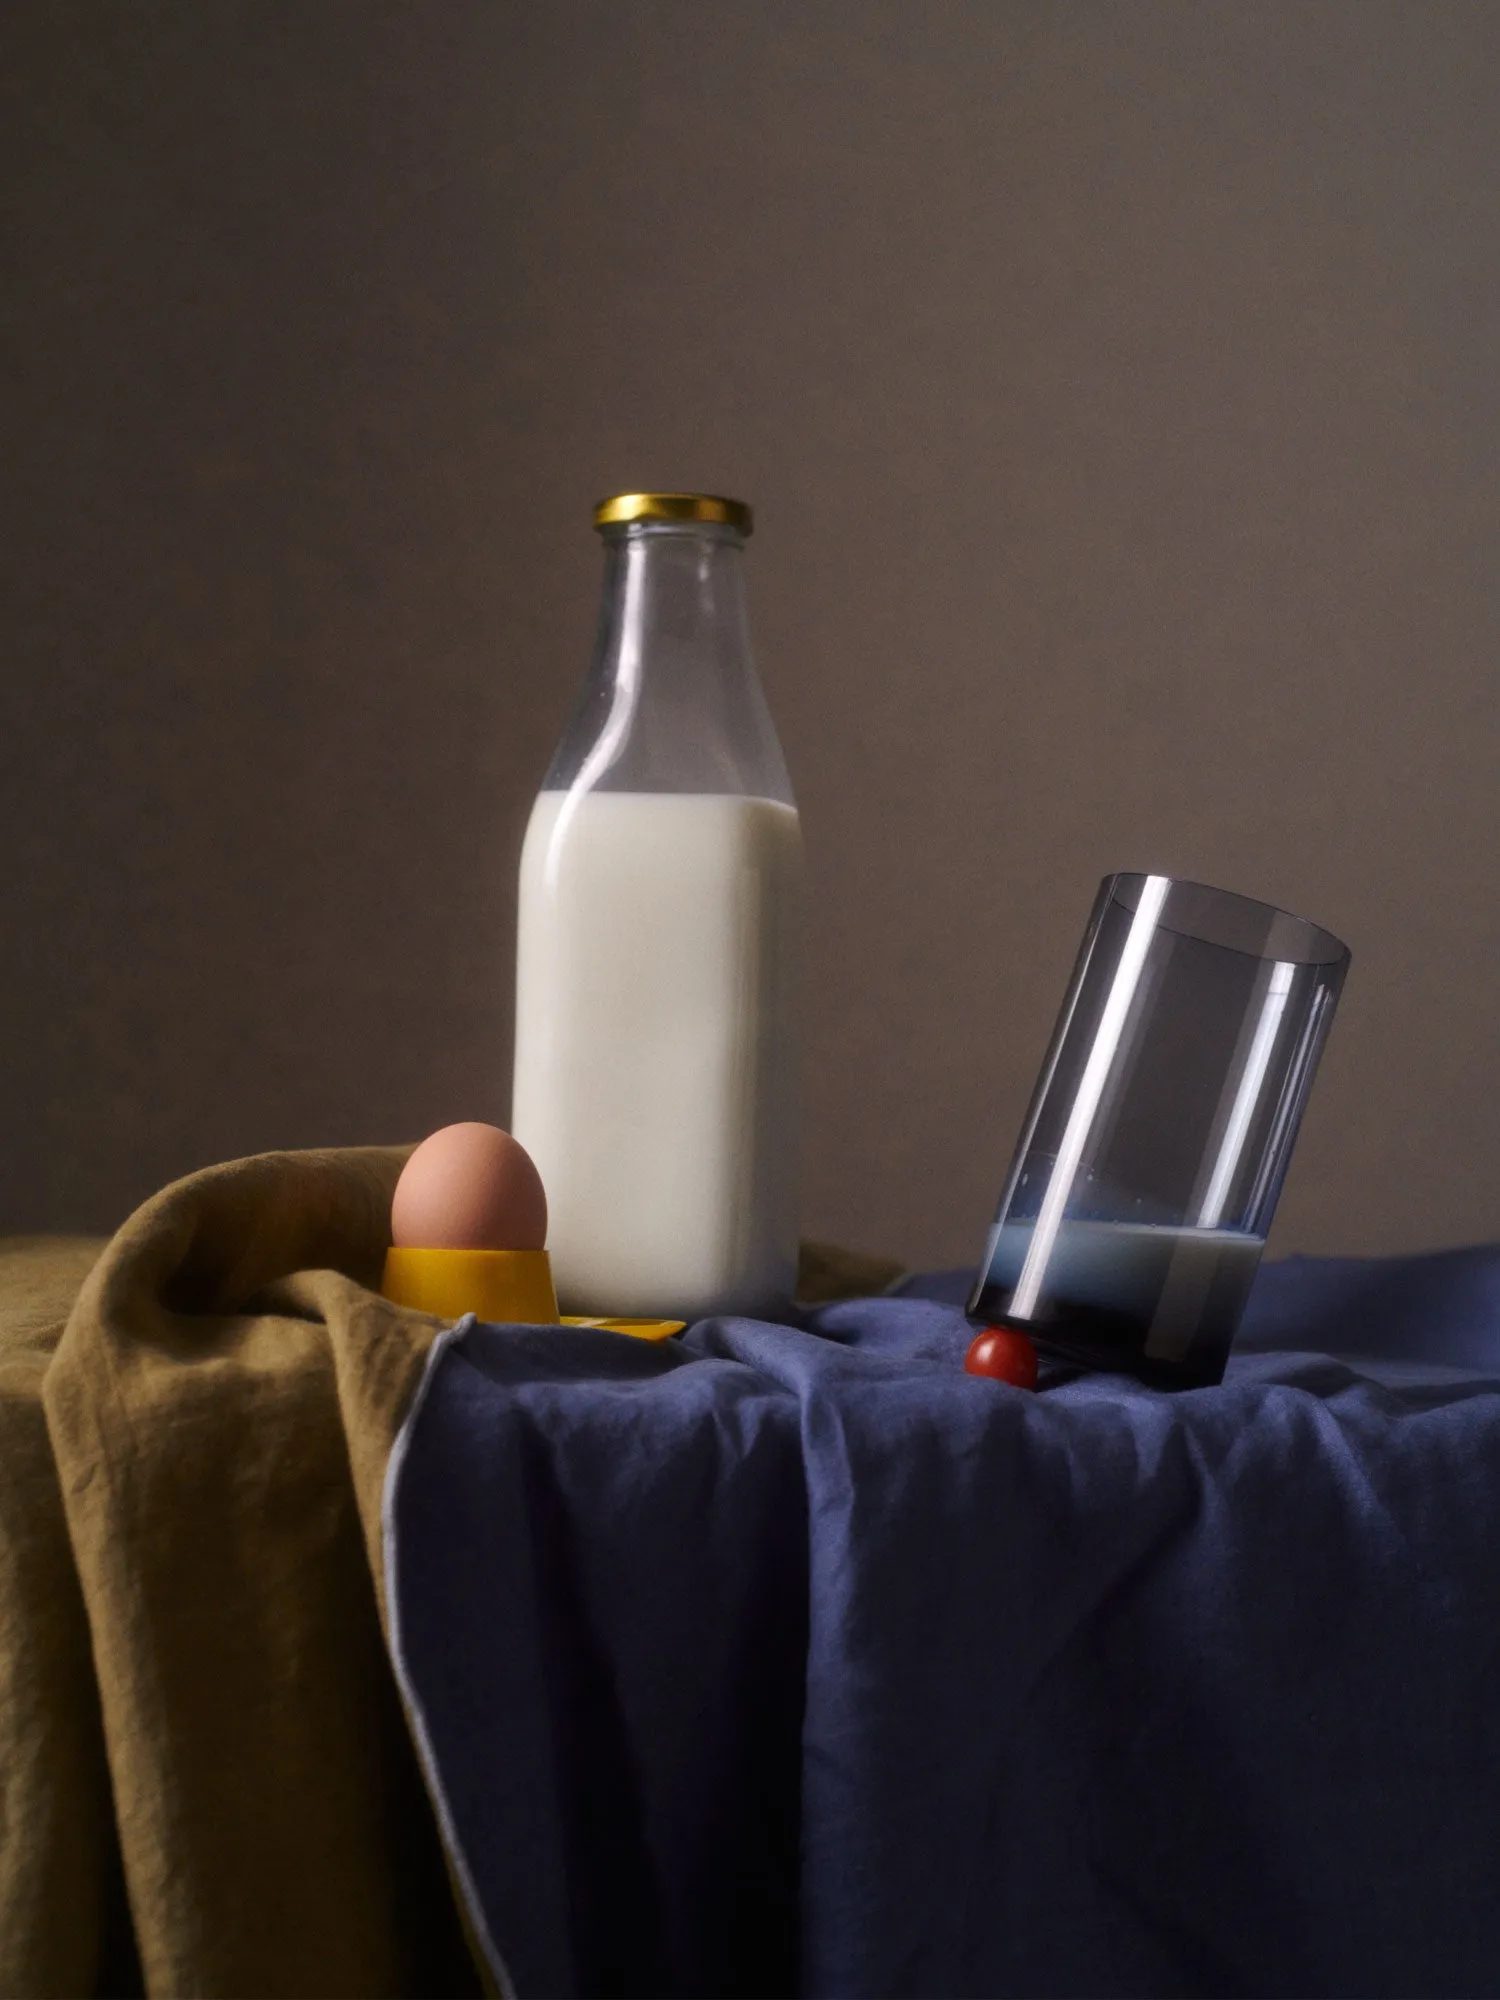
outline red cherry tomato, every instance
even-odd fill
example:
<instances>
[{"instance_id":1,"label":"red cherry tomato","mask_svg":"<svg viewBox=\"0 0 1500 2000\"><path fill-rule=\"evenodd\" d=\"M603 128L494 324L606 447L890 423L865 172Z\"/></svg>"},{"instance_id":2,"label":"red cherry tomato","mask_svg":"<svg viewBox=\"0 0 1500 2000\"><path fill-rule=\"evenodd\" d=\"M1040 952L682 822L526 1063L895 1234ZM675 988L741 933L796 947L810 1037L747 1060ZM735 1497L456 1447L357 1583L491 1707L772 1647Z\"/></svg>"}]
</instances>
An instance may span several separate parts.
<instances>
[{"instance_id":1,"label":"red cherry tomato","mask_svg":"<svg viewBox=\"0 0 1500 2000\"><path fill-rule=\"evenodd\" d=\"M964 1364L966 1372L1003 1381L1024 1389L1035 1389L1038 1371L1036 1351L1031 1341L1023 1334L1008 1328L990 1327L979 1333L968 1348Z\"/></svg>"}]
</instances>

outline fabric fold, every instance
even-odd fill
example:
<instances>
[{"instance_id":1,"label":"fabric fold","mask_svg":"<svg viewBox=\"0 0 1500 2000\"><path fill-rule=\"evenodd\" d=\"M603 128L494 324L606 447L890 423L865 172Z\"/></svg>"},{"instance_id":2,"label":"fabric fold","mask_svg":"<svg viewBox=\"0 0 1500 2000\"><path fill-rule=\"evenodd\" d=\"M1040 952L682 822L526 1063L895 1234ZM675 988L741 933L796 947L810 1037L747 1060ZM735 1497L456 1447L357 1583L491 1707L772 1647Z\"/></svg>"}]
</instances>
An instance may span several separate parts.
<instances>
[{"instance_id":1,"label":"fabric fold","mask_svg":"<svg viewBox=\"0 0 1500 2000\"><path fill-rule=\"evenodd\" d=\"M473 1995L486 1985L482 1961L467 1945L463 1855L446 1855L387 1648L382 1509L391 1454L443 1325L378 1296L393 1188L410 1147L272 1153L207 1168L154 1195L109 1239L0 1239L0 1992L33 1995ZM894 1266L818 1245L804 1257L805 1280L820 1297L888 1280ZM604 1335L608 1351L644 1355L642 1344ZM518 1771L496 1778L514 1801Z\"/></svg>"},{"instance_id":2,"label":"fabric fold","mask_svg":"<svg viewBox=\"0 0 1500 2000\"><path fill-rule=\"evenodd\" d=\"M827 1306L796 1327L726 1317L691 1327L671 1354L640 1353L606 1335L475 1325L446 1339L392 1465L388 1539L397 1659L487 1932L520 2000L600 1993L969 1996L1500 1993L1500 1910L1490 1861L1500 1843L1500 1744L1490 1723L1500 1620L1491 1545L1500 1496L1500 1336L1482 1367L1454 1366L1452 1313L1476 1351L1479 1297L1500 1285L1500 1250L1362 1269L1357 1295L1403 1300L1358 1353L1353 1299L1310 1259L1263 1275L1282 1351L1237 1354L1222 1388L1166 1396L1123 1377L1049 1369L1036 1395L964 1374L970 1329L957 1305L912 1295Z\"/></svg>"},{"instance_id":3,"label":"fabric fold","mask_svg":"<svg viewBox=\"0 0 1500 2000\"><path fill-rule=\"evenodd\" d=\"M158 1995L469 1994L480 1990L389 1662L381 1625L380 1496L387 1456L439 1323L391 1306L370 1291L388 1240L389 1195L408 1148L265 1155L205 1171L164 1190L129 1219L88 1271L38 1383L46 1449L26 1504L39 1519L50 1472L86 1632L106 1776L74 1789L114 1823L145 1991ZM54 1707L78 1709L81 1696L58 1689Z\"/></svg>"}]
</instances>

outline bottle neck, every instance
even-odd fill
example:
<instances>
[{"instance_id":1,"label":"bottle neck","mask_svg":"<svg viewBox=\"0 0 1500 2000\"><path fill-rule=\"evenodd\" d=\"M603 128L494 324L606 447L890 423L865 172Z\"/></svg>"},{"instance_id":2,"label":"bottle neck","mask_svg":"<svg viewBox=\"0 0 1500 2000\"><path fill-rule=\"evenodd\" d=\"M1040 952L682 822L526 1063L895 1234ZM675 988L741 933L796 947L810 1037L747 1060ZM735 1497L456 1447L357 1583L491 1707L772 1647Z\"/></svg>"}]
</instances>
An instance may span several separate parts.
<instances>
[{"instance_id":1,"label":"bottle neck","mask_svg":"<svg viewBox=\"0 0 1500 2000\"><path fill-rule=\"evenodd\" d=\"M606 558L603 600L594 661L578 708L547 778L547 789L732 793L792 801L785 765L756 672L749 637L743 574L743 537L733 528L705 523L637 524L605 530Z\"/></svg>"},{"instance_id":2,"label":"bottle neck","mask_svg":"<svg viewBox=\"0 0 1500 2000\"><path fill-rule=\"evenodd\" d=\"M717 676L743 671L751 659L744 591L742 537L734 529L695 523L681 525L639 524L606 533L606 568L597 664L611 679L644 685L648 679L664 694L676 688L684 694Z\"/></svg>"}]
</instances>

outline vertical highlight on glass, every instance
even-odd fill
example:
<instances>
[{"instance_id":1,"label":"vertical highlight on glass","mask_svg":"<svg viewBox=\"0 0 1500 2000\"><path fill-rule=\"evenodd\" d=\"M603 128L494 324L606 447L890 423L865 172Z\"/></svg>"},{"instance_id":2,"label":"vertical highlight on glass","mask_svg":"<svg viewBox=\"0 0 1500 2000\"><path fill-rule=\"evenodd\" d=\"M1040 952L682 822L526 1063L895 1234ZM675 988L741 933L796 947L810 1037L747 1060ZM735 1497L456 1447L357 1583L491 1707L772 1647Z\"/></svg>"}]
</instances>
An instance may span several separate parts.
<instances>
[{"instance_id":1,"label":"vertical highlight on glass","mask_svg":"<svg viewBox=\"0 0 1500 2000\"><path fill-rule=\"evenodd\" d=\"M1315 924L1248 898L1160 875L1116 874L1101 886L996 1214L967 1311L974 1320L1020 1327L1045 1347L1090 1366L1127 1371L1162 1387L1206 1386L1220 1381L1277 1202L1303 1110L1350 959L1345 945Z\"/></svg>"}]
</instances>

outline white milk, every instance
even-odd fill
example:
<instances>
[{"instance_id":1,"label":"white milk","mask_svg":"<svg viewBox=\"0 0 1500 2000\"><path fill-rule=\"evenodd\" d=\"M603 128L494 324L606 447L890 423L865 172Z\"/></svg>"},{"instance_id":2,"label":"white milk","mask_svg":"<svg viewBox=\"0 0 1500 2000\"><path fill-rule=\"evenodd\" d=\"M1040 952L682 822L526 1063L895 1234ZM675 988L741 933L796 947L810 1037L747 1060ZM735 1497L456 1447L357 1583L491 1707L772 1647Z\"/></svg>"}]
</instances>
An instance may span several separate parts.
<instances>
[{"instance_id":1,"label":"white milk","mask_svg":"<svg viewBox=\"0 0 1500 2000\"><path fill-rule=\"evenodd\" d=\"M1228 1342L1238 1321L1264 1247L1263 1239L1231 1230L1070 1219L1063 1220L1051 1249L1042 1290L1042 1299L1074 1309L1093 1309L1130 1316L1142 1329L1145 1353L1149 1358L1178 1359L1201 1334ZM1032 1222L1007 1223L992 1232L985 1283L1009 1291L1017 1285L1034 1236Z\"/></svg>"},{"instance_id":2,"label":"white milk","mask_svg":"<svg viewBox=\"0 0 1500 2000\"><path fill-rule=\"evenodd\" d=\"M736 795L542 792L533 809L521 862L513 1130L541 1170L549 1207L548 1243L561 1304L566 1311L694 1318L713 1311L773 1310L791 1295L796 1253L793 1007L801 867L800 821L792 806Z\"/></svg>"}]
</instances>

